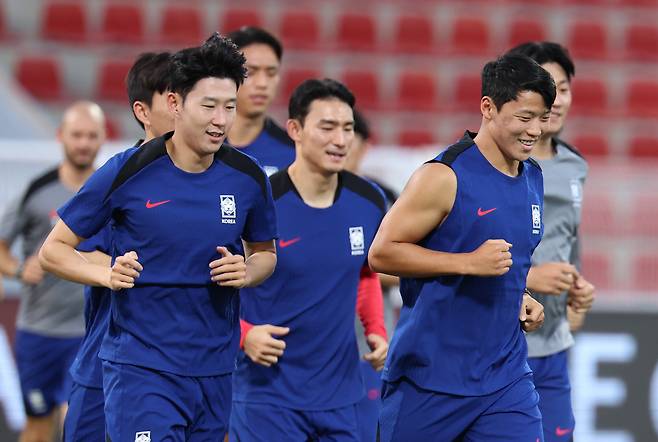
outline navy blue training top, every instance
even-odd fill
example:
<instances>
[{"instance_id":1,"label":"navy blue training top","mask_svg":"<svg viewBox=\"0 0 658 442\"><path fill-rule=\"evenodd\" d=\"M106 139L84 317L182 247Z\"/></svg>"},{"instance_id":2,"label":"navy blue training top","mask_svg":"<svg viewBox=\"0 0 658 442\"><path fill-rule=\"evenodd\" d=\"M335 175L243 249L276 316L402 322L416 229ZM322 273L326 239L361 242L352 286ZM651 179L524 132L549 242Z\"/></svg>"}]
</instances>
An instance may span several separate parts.
<instances>
[{"instance_id":1,"label":"navy blue training top","mask_svg":"<svg viewBox=\"0 0 658 442\"><path fill-rule=\"evenodd\" d=\"M359 358L354 329L355 308L361 269L366 263L368 251L386 209L383 193L371 183L348 172L341 172L334 203L328 208L312 208L303 201L285 169L271 177L280 234L277 265L274 274L260 286L242 291L241 296L243 319L255 325L268 323L290 328L289 334L283 337L287 347L277 364L269 368L253 363L243 352L239 352L237 369L233 376L233 399L240 402L267 403L294 409L323 410L345 406L359 401L365 394L359 367Z\"/></svg>"},{"instance_id":2,"label":"navy blue training top","mask_svg":"<svg viewBox=\"0 0 658 442\"><path fill-rule=\"evenodd\" d=\"M267 174L271 175L288 167L295 160L295 147L294 143L283 129L276 124L272 119L267 118L263 129L256 139L246 146L234 146L242 152L247 154L257 159Z\"/></svg>"},{"instance_id":3,"label":"navy blue training top","mask_svg":"<svg viewBox=\"0 0 658 442\"><path fill-rule=\"evenodd\" d=\"M507 176L492 166L473 142L474 134L467 132L461 140L437 156L435 160L451 167L457 178L457 193L452 210L441 225L429 233L419 244L428 249L451 253L472 252L488 239L503 239L512 244L511 252L513 264L509 272L498 277L444 276L429 278L402 278L401 285L403 304L399 322L391 343L383 375L384 379L392 382L404 377L423 389L456 395L473 396L489 394L513 382L529 372L526 343L519 321L519 313L531 256L542 236L543 184L541 168L532 160L520 163L518 177Z\"/></svg>"},{"instance_id":4,"label":"navy blue training top","mask_svg":"<svg viewBox=\"0 0 658 442\"><path fill-rule=\"evenodd\" d=\"M167 153L165 142L173 133L149 141L140 148L132 148L113 157L88 180L79 193L59 211L62 219L78 236L89 237L111 221L114 226L111 241L113 258L135 249L144 268L133 289L112 292L110 326L101 346L100 357L105 360L141 366L185 376L211 376L232 372L239 341L239 303L237 290L221 287L211 282L208 263L220 257L215 247L223 245L237 252L241 238L250 242L268 241L276 237L276 221L270 185L264 172L253 159L228 146L221 146L208 170L198 173L188 173L175 166Z\"/></svg>"}]
</instances>

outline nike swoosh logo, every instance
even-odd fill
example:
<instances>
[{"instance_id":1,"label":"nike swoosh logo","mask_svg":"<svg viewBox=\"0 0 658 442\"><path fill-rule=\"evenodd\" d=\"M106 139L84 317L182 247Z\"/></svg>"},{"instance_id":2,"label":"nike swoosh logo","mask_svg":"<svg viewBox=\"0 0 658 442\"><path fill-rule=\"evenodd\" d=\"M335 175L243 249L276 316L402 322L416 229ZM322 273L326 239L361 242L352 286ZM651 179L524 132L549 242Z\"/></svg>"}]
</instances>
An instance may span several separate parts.
<instances>
[{"instance_id":1,"label":"nike swoosh logo","mask_svg":"<svg viewBox=\"0 0 658 442\"><path fill-rule=\"evenodd\" d=\"M496 210L496 208L494 208L487 210L483 210L480 208L479 208L477 213L479 217L484 216Z\"/></svg>"},{"instance_id":2,"label":"nike swoosh logo","mask_svg":"<svg viewBox=\"0 0 658 442\"><path fill-rule=\"evenodd\" d=\"M146 203L146 208L149 209L154 208L167 203L171 201L172 200L166 200L153 203L149 202L151 201L149 199Z\"/></svg>"},{"instance_id":3,"label":"nike swoosh logo","mask_svg":"<svg viewBox=\"0 0 658 442\"><path fill-rule=\"evenodd\" d=\"M285 248L301 240L301 238L300 237L296 237L287 241L286 241L282 239L279 240L279 247L281 248Z\"/></svg>"},{"instance_id":4,"label":"nike swoosh logo","mask_svg":"<svg viewBox=\"0 0 658 442\"><path fill-rule=\"evenodd\" d=\"M565 436L572 432L572 429L570 428L563 429L558 426L557 428L556 426L555 434L559 437Z\"/></svg>"}]
</instances>

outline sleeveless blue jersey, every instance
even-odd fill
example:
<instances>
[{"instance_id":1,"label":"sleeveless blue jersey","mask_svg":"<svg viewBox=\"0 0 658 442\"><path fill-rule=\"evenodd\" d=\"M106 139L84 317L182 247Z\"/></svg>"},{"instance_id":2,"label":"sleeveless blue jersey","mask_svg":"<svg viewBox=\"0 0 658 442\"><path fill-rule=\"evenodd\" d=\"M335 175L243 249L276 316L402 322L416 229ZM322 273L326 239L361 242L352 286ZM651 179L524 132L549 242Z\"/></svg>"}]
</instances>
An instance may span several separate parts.
<instances>
[{"instance_id":1,"label":"sleeveless blue jersey","mask_svg":"<svg viewBox=\"0 0 658 442\"><path fill-rule=\"evenodd\" d=\"M356 301L361 269L365 264L369 248L385 212L385 200L380 190L367 181L348 172L341 172L335 202L328 208L312 208L301 199L286 170L275 174L271 178L280 235L277 266L273 275L261 285L241 292L242 315L246 321L256 325L267 323L291 328L289 334L281 338L286 341L286 349L276 365L267 367L254 364L243 352L239 352L237 369L234 374L233 399L240 402L265 403L299 410L326 410L354 404L366 394L359 368L359 360L354 327Z\"/></svg>"},{"instance_id":2,"label":"sleeveless blue jersey","mask_svg":"<svg viewBox=\"0 0 658 442\"><path fill-rule=\"evenodd\" d=\"M532 160L520 163L518 177L506 176L492 166L473 142L474 134L467 132L459 142L440 154L434 161L450 166L457 176L457 191L453 208L442 224L427 235L419 244L425 248L452 253L472 252L488 239L503 239L514 245L511 249L513 264L509 272L499 277L445 276L430 278L402 278L401 285L403 304L400 319L392 341L383 375L384 379L392 382L404 376L421 388L443 393L470 396L489 394L511 383L530 371L526 361L527 347L518 317L531 256L542 235L543 180L540 167Z\"/></svg>"}]
</instances>

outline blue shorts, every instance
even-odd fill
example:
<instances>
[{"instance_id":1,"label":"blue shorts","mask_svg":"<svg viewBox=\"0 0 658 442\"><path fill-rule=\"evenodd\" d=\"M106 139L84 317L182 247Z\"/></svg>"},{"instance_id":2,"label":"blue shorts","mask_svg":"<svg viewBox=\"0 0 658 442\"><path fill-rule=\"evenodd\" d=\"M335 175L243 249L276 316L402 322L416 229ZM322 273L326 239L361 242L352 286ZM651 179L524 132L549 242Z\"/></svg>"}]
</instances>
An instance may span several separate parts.
<instances>
[{"instance_id":1,"label":"blue shorts","mask_svg":"<svg viewBox=\"0 0 658 442\"><path fill-rule=\"evenodd\" d=\"M237 402L233 402L230 424L230 431L229 440L233 442L257 442L302 441L361 442L357 422L356 406L352 405L330 410L317 411L295 410L268 404Z\"/></svg>"},{"instance_id":2,"label":"blue shorts","mask_svg":"<svg viewBox=\"0 0 658 442\"><path fill-rule=\"evenodd\" d=\"M567 350L559 353L545 357L533 358L528 358L528 362L533 372L533 381L540 396L539 407L541 411L545 442L566 442L572 440L575 427L575 419L573 413L571 399L571 388L568 373Z\"/></svg>"},{"instance_id":3,"label":"blue shorts","mask_svg":"<svg viewBox=\"0 0 658 442\"><path fill-rule=\"evenodd\" d=\"M539 399L529 374L502 389L486 396L459 396L434 392L419 388L404 378L392 383L384 382L380 420L380 442L415 441L443 441L532 442L543 441L541 417L537 404Z\"/></svg>"},{"instance_id":4,"label":"blue shorts","mask_svg":"<svg viewBox=\"0 0 658 442\"><path fill-rule=\"evenodd\" d=\"M361 441L366 442L375 442L376 438L378 421L381 407L381 392L382 382L380 374L374 370L369 362L365 361L360 361L360 369L366 390L366 396L356 404L359 430L361 435Z\"/></svg>"},{"instance_id":5,"label":"blue shorts","mask_svg":"<svg viewBox=\"0 0 658 442\"><path fill-rule=\"evenodd\" d=\"M64 431L63 442L105 442L105 427L104 398L102 389L86 387L75 382L74 381L69 400L69 405L64 424Z\"/></svg>"},{"instance_id":6,"label":"blue shorts","mask_svg":"<svg viewBox=\"0 0 658 442\"><path fill-rule=\"evenodd\" d=\"M69 369L76 355L83 337L69 338L55 338L17 329L15 343L16 361L27 416L47 416L57 407L67 402L73 381L69 373Z\"/></svg>"},{"instance_id":7,"label":"blue shorts","mask_svg":"<svg viewBox=\"0 0 658 442\"><path fill-rule=\"evenodd\" d=\"M211 440L221 441L228 430L228 422L231 406L232 386L231 374L203 377L187 377L126 364L119 364L103 361L103 379L105 398L105 409L107 436L110 441L119 442L132 441L205 442Z\"/></svg>"}]
</instances>

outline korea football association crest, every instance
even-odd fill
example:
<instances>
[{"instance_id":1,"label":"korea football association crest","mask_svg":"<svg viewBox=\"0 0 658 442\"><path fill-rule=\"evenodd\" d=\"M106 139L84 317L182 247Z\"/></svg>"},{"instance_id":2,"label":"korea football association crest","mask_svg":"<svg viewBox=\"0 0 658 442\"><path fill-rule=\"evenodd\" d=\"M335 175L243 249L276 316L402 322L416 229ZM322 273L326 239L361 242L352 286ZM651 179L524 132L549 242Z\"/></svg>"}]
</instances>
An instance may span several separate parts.
<instances>
[{"instance_id":1,"label":"korea football association crest","mask_svg":"<svg viewBox=\"0 0 658 442\"><path fill-rule=\"evenodd\" d=\"M221 222L224 224L235 224L236 220L236 215L237 209L234 195L220 195Z\"/></svg>"},{"instance_id":2,"label":"korea football association crest","mask_svg":"<svg viewBox=\"0 0 658 442\"><path fill-rule=\"evenodd\" d=\"M149 431L142 431L140 432L136 432L135 438L135 442L151 442L151 432Z\"/></svg>"},{"instance_id":3,"label":"korea football association crest","mask_svg":"<svg viewBox=\"0 0 658 442\"><path fill-rule=\"evenodd\" d=\"M532 210L532 233L535 234L540 234L541 224L541 215L540 206L538 205L533 205L531 206Z\"/></svg>"},{"instance_id":4,"label":"korea football association crest","mask_svg":"<svg viewBox=\"0 0 658 442\"><path fill-rule=\"evenodd\" d=\"M351 255L355 256L358 255L363 255L365 250L364 237L363 229L362 225L357 227L349 227L349 237L351 249Z\"/></svg>"}]
</instances>

